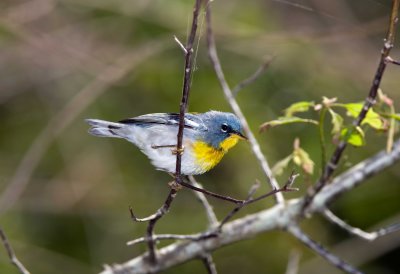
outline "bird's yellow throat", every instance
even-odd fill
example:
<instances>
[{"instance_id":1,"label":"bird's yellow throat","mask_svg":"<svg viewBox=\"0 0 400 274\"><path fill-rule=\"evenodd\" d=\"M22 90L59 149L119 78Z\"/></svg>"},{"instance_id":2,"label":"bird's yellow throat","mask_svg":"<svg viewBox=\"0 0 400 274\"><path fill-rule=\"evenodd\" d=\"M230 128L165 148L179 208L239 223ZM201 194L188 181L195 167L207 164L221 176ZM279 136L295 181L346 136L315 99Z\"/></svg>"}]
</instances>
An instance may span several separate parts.
<instances>
[{"instance_id":1,"label":"bird's yellow throat","mask_svg":"<svg viewBox=\"0 0 400 274\"><path fill-rule=\"evenodd\" d=\"M200 141L196 141L193 145L193 149L196 160L196 164L199 165L200 169L207 171L211 169L220 162L225 153L231 148L236 145L238 141L241 137L233 134L220 143L220 147L221 148L217 149L204 142Z\"/></svg>"}]
</instances>

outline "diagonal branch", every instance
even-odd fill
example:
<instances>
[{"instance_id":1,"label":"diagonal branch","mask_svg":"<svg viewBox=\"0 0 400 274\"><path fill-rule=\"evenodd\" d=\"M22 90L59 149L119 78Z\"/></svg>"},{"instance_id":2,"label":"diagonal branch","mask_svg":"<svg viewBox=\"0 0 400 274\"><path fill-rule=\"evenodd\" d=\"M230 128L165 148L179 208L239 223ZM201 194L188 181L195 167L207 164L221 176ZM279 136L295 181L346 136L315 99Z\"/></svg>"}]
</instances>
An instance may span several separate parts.
<instances>
[{"instance_id":1,"label":"diagonal branch","mask_svg":"<svg viewBox=\"0 0 400 274\"><path fill-rule=\"evenodd\" d=\"M218 56L216 48L215 41L212 28L211 15L211 1L208 1L206 7L207 35L207 40L208 54L218 79L227 101L230 105L233 111L240 120L246 135L251 145L252 150L259 162L265 174L272 189L278 189L279 187L278 183L273 175L266 159L262 152L258 143L248 124L246 119L237 102L225 78ZM277 193L273 194L277 203L282 203L284 200L282 193Z\"/></svg>"}]
</instances>

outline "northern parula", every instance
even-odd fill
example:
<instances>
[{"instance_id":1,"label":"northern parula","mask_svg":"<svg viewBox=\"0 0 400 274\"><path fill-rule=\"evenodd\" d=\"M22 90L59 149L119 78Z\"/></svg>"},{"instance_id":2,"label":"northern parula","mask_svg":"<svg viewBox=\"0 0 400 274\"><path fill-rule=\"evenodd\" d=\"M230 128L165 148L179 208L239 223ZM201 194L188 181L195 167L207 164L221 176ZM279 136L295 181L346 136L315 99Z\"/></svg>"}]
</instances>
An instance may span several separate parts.
<instances>
[{"instance_id":1,"label":"northern parula","mask_svg":"<svg viewBox=\"0 0 400 274\"><path fill-rule=\"evenodd\" d=\"M239 120L234 114L225 112L213 111L209 111L204 113L185 113L185 125L183 137L183 150L181 166L181 173L184 175L196 175L205 173L217 165L228 150L237 144L239 139L246 139L242 131L243 130ZM156 168L167 172L174 173L176 168L176 151L177 135L179 123L179 113L155 113L153 114L148 114L115 122L93 119L86 120L91 126L89 133L95 136L123 138L136 145L151 161Z\"/></svg>"}]
</instances>

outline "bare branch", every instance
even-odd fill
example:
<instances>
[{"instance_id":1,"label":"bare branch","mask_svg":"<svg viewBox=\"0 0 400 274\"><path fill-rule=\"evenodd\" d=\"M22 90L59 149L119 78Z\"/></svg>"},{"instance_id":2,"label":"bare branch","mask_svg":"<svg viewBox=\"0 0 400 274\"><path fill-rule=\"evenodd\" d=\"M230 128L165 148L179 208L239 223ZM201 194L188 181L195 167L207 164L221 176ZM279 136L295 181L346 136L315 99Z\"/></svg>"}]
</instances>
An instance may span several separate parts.
<instances>
[{"instance_id":1,"label":"bare branch","mask_svg":"<svg viewBox=\"0 0 400 274\"><path fill-rule=\"evenodd\" d=\"M398 20L398 15L400 4L400 0L393 0L392 8L386 37L381 53L381 58L372 83L368 96L366 99L363 107L357 118L353 122L353 127L355 128L360 125L365 118L369 109L376 103L376 99L383 75L387 65L390 52L394 45L396 27ZM306 208L315 194L319 192L327 183L335 170L348 143L345 137L344 140L339 143L334 152L328 164L325 166L324 171L320 178L313 188L309 192L304 206L304 210ZM353 130L349 130L347 134L349 137Z\"/></svg>"},{"instance_id":2,"label":"bare branch","mask_svg":"<svg viewBox=\"0 0 400 274\"><path fill-rule=\"evenodd\" d=\"M252 150L259 162L263 170L272 189L278 189L279 186L276 180L272 174L271 170L265 157L261 151L260 147L256 139L249 126L245 117L233 95L231 90L226 80L217 54L215 42L212 28L211 17L211 1L208 1L206 8L207 30L207 38L208 54L227 101L230 105L233 111L240 120L246 135L251 145ZM278 192L274 194L277 203L282 203L284 200L283 195Z\"/></svg>"},{"instance_id":3,"label":"bare branch","mask_svg":"<svg viewBox=\"0 0 400 274\"><path fill-rule=\"evenodd\" d=\"M273 56L263 62L259 68L250 76L235 86L232 90L232 94L236 97L237 95L242 89L251 84L259 78L266 70L275 58L275 56Z\"/></svg>"},{"instance_id":4,"label":"bare branch","mask_svg":"<svg viewBox=\"0 0 400 274\"><path fill-rule=\"evenodd\" d=\"M400 230L400 223L393 224L386 227L373 232L367 232L355 227L353 227L348 224L338 217L331 211L328 209L326 209L322 211L323 215L329 220L343 229L347 231L351 234L357 236L361 238L369 241L373 241L379 237L395 232Z\"/></svg>"},{"instance_id":5,"label":"bare branch","mask_svg":"<svg viewBox=\"0 0 400 274\"><path fill-rule=\"evenodd\" d=\"M5 248L7 252L9 258L12 264L16 266L20 273L25 274L31 274L19 260L16 256L14 251L7 238L2 228L0 228L0 237Z\"/></svg>"},{"instance_id":6,"label":"bare branch","mask_svg":"<svg viewBox=\"0 0 400 274\"><path fill-rule=\"evenodd\" d=\"M288 227L288 231L294 236L310 248L316 252L316 253L324 258L333 265L338 268L348 273L355 274L362 274L362 272L358 270L338 257L334 255L331 253L321 245L310 238L296 225L292 225Z\"/></svg>"}]
</instances>

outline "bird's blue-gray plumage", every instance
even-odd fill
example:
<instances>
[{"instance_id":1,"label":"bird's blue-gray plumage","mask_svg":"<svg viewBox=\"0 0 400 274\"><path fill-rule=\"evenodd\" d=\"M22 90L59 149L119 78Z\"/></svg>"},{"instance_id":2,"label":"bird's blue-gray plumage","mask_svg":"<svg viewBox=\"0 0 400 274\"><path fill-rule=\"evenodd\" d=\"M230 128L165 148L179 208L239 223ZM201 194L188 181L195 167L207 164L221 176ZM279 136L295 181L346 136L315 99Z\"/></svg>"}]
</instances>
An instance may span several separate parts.
<instances>
[{"instance_id":1,"label":"bird's blue-gray plumage","mask_svg":"<svg viewBox=\"0 0 400 274\"><path fill-rule=\"evenodd\" d=\"M115 122L111 122L94 119L85 120L92 126L89 130L90 134L101 137L110 137L123 138L138 146L141 151L149 157L153 165L158 169L173 173L175 169L176 156L170 153L176 145L179 122L179 113L156 113L154 114L148 114ZM197 141L201 141L217 149L222 149L219 144L232 134L236 134L242 137L242 128L239 120L234 114L230 113L215 111L210 111L205 113L189 113L185 114L185 126L183 138L183 142L185 150L182 156L182 174L189 175L200 174L206 172L196 162L195 156L193 151L192 144Z\"/></svg>"}]
</instances>

